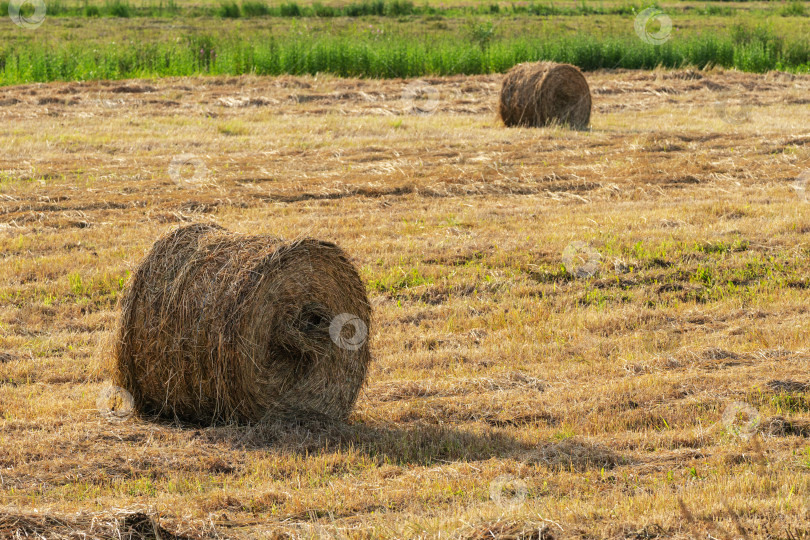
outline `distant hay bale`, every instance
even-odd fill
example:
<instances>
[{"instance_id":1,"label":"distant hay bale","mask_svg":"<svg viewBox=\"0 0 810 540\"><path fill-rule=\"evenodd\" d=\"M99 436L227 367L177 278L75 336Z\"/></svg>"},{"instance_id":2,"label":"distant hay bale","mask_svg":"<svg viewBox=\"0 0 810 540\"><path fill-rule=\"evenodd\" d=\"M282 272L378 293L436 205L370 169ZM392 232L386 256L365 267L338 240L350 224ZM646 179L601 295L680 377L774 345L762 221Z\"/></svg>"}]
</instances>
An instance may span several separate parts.
<instances>
[{"instance_id":1,"label":"distant hay bale","mask_svg":"<svg viewBox=\"0 0 810 540\"><path fill-rule=\"evenodd\" d=\"M174 229L158 240L136 270L122 303L122 313L114 346L113 382L132 393L137 411L204 424L260 422L288 417L346 419L364 381L370 359L368 340L371 312L365 288L356 270L339 246L309 238L287 243L273 237L233 234L217 226L197 224Z\"/></svg>"},{"instance_id":2,"label":"distant hay bale","mask_svg":"<svg viewBox=\"0 0 810 540\"><path fill-rule=\"evenodd\" d=\"M538 127L553 124L565 124L577 129L585 129L589 125L591 110L591 95L587 81L578 68L568 64L558 64L550 62L518 64L507 73L503 82L500 96L499 115L506 126L515 126Z\"/></svg>"}]
</instances>

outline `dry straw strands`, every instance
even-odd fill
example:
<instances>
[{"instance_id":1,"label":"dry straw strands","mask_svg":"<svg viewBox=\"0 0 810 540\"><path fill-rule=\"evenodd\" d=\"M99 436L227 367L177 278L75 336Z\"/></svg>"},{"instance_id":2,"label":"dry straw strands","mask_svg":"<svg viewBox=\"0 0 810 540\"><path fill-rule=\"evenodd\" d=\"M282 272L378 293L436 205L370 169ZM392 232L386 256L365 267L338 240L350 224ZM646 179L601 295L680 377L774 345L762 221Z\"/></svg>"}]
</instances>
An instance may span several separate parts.
<instances>
[{"instance_id":1,"label":"dry straw strands","mask_svg":"<svg viewBox=\"0 0 810 540\"><path fill-rule=\"evenodd\" d=\"M365 379L370 356L367 338L372 312L361 278L342 250L333 244L308 238L288 243L273 237L233 234L217 226L196 224L172 230L157 241L135 272L122 303L122 314L114 348L114 382L131 393L138 411L202 424L259 422L288 417L346 419Z\"/></svg>"},{"instance_id":2,"label":"dry straw strands","mask_svg":"<svg viewBox=\"0 0 810 540\"><path fill-rule=\"evenodd\" d=\"M588 82L577 67L567 64L557 64L550 62L518 64L507 73L503 82L500 96L499 115L506 126L518 126L537 127L552 124L565 124L577 129L585 129L589 125L591 110L591 98Z\"/></svg>"}]
</instances>

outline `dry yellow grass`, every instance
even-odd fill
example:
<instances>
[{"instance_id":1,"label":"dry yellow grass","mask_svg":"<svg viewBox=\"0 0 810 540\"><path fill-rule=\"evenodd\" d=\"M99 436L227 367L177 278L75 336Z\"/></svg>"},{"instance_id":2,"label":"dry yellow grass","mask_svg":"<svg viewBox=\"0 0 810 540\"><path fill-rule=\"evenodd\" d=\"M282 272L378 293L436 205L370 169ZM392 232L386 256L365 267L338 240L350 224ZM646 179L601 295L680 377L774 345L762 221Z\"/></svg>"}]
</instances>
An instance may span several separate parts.
<instances>
[{"instance_id":1,"label":"dry yellow grass","mask_svg":"<svg viewBox=\"0 0 810 540\"><path fill-rule=\"evenodd\" d=\"M499 76L427 80L437 91L405 94L433 97L415 107L400 98L410 81L359 81L324 78L232 78L35 85L2 90L0 180L0 534L103 535L157 527L190 537L357 537L572 538L797 538L808 534L810 486L808 339L809 206L797 180L810 166L809 77L726 73L590 73L595 111L590 132L504 128L495 117ZM116 423L99 413L97 400L108 384L94 351L113 327L122 283L155 238L172 225L197 221L213 221L235 231L318 237L338 243L355 259L374 305L373 368L348 426L320 431L180 426L134 418ZM578 241L589 267L562 269L564 250Z\"/></svg>"}]
</instances>

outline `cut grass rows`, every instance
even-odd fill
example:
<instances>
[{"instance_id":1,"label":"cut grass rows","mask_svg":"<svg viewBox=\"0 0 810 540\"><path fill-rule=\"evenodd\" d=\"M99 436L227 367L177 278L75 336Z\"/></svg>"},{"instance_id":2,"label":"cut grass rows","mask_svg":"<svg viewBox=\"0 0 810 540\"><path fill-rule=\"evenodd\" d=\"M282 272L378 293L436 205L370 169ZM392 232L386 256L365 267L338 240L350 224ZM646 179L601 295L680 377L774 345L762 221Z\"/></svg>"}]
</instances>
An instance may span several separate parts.
<instances>
[{"instance_id":1,"label":"cut grass rows","mask_svg":"<svg viewBox=\"0 0 810 540\"><path fill-rule=\"evenodd\" d=\"M277 532L296 537L493 538L552 523L554 538L799 538L807 535L810 454L807 362L808 322L808 205L787 184L810 166L805 96L809 78L717 72L588 73L601 107L591 131L505 129L490 112L497 77L430 79L446 100L432 116L391 115L410 81L231 77L34 86L2 90L7 128L0 200L0 385L0 500L10 534L22 524L31 535L95 535L124 512L145 511L168 530L191 537L260 537ZM108 424L97 401L109 383L97 347L116 326L119 285L160 233L184 221L215 222L233 231L322 238L341 245L361 270L375 313L371 340L375 359L350 424L334 432L178 425L139 417ZM171 155L204 155L218 188L193 189L172 183L167 172ZM562 254L572 241L585 243L601 255L597 274L576 280L561 265ZM713 87L733 90L754 109L746 122L730 127L715 112ZM262 107L216 104L222 98L263 97Z\"/></svg>"}]
</instances>

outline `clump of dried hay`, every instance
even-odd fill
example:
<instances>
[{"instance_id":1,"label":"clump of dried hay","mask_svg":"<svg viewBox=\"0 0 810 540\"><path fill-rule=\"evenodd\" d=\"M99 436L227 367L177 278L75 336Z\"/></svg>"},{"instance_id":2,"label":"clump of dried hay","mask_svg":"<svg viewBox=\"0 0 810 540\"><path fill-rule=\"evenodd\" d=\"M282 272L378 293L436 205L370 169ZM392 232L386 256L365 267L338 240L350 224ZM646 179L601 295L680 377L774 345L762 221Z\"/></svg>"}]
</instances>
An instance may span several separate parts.
<instances>
[{"instance_id":1,"label":"clump of dried hay","mask_svg":"<svg viewBox=\"0 0 810 540\"><path fill-rule=\"evenodd\" d=\"M167 540L189 540L202 537L200 535L184 536L171 532L159 524L159 517L138 512L132 513L121 512L115 515L80 513L73 517L62 518L39 513L31 514L14 514L0 511L0 538L35 538L64 539L87 538L133 540L157 538Z\"/></svg>"},{"instance_id":2,"label":"clump of dried hay","mask_svg":"<svg viewBox=\"0 0 810 540\"><path fill-rule=\"evenodd\" d=\"M537 127L552 124L565 124L578 129L585 129L589 125L591 110L591 95L587 81L578 68L568 64L558 64L550 62L518 64L507 73L503 82L500 96L499 109L500 116L506 126L518 126Z\"/></svg>"},{"instance_id":3,"label":"clump of dried hay","mask_svg":"<svg viewBox=\"0 0 810 540\"><path fill-rule=\"evenodd\" d=\"M260 422L288 417L346 419L365 379L370 356L367 338L372 311L361 279L343 251L333 244L312 239L284 242L271 236L250 236L231 233L217 226L197 224L176 229L160 238L137 268L122 303L122 313L114 348L114 382L132 394L137 411L203 424Z\"/></svg>"}]
</instances>

